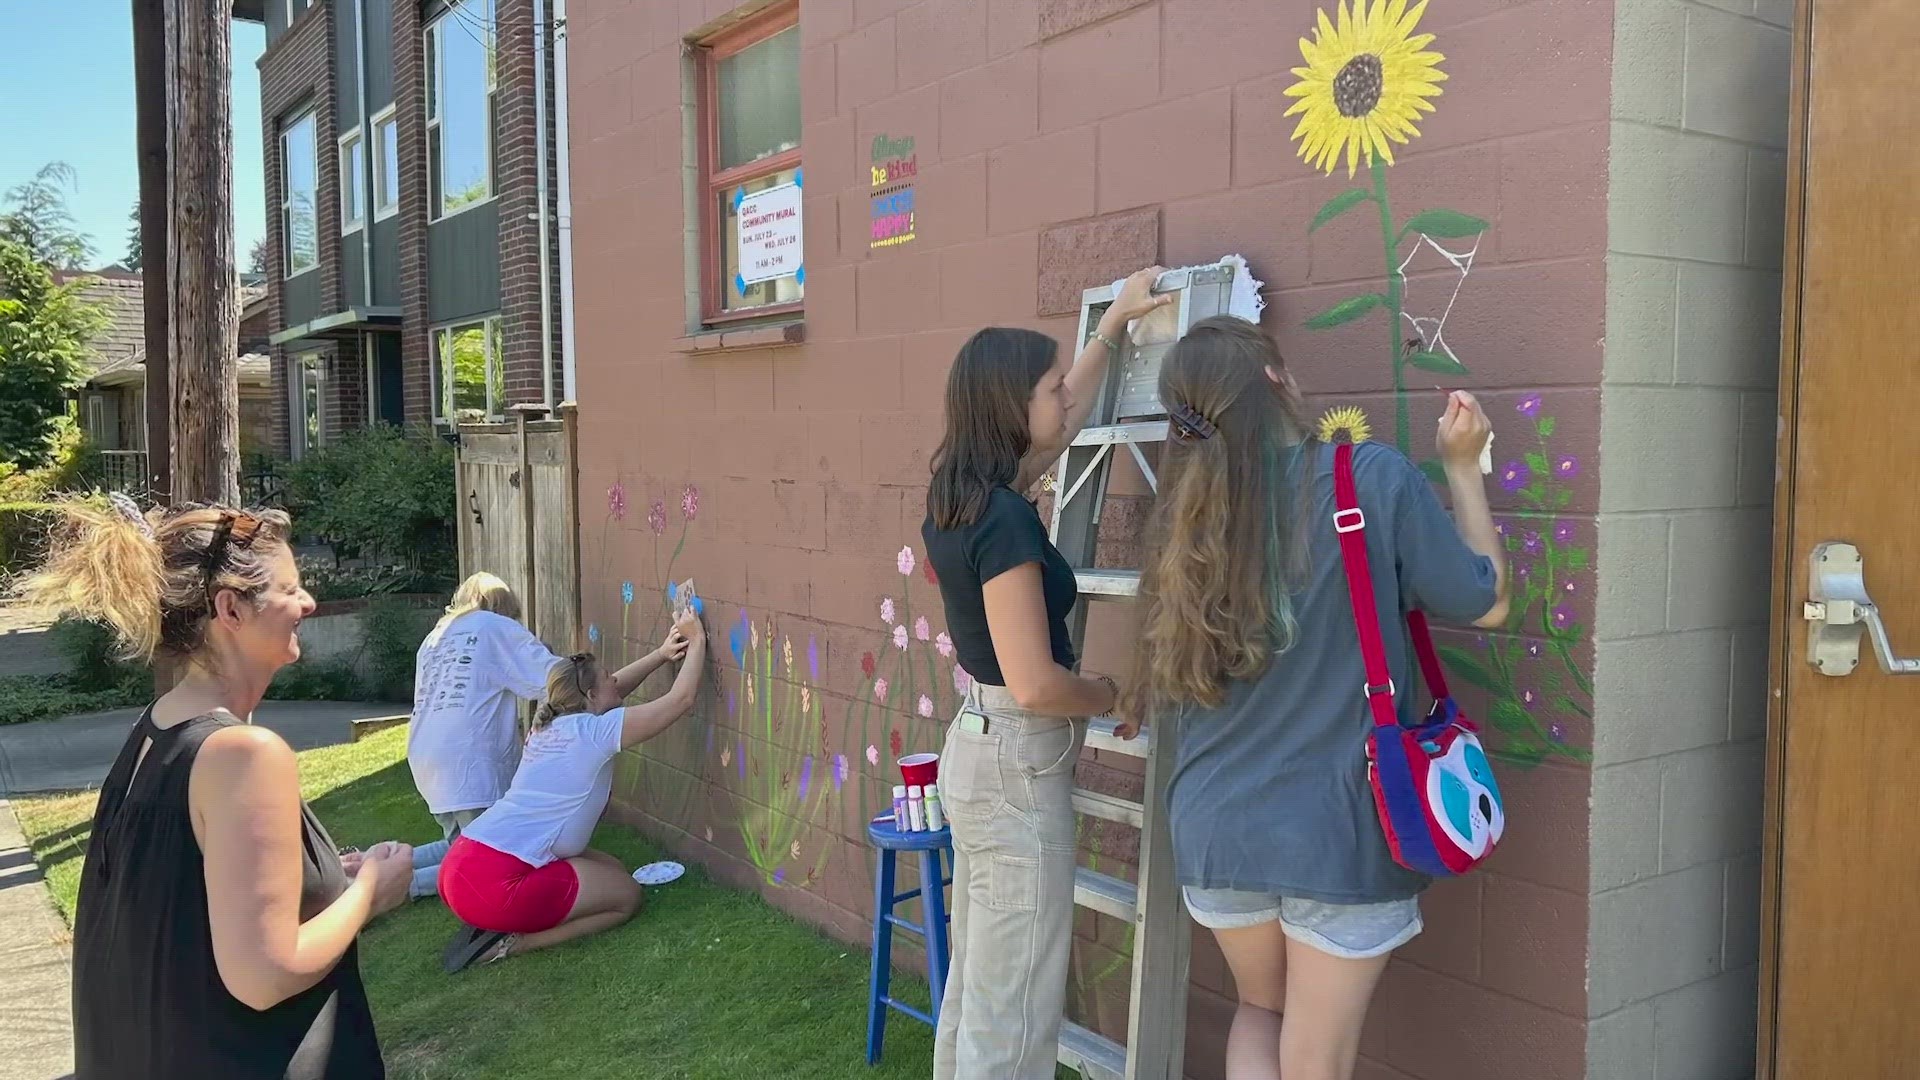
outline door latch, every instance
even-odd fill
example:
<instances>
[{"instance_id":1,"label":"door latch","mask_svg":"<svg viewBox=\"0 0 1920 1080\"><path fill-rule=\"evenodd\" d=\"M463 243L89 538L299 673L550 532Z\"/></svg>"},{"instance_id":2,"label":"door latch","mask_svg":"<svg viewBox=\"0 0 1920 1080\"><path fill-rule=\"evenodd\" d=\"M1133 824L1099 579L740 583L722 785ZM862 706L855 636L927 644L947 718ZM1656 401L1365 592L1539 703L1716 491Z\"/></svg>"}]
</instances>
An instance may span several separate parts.
<instances>
[{"instance_id":1,"label":"door latch","mask_svg":"<svg viewBox=\"0 0 1920 1080\"><path fill-rule=\"evenodd\" d=\"M1859 665L1861 633L1869 634L1881 668L1889 674L1920 674L1920 660L1895 657L1884 622L1865 589L1863 557L1854 545L1827 541L1816 546L1810 557L1809 598L1803 605L1803 618L1808 624L1808 660L1817 671L1828 676L1847 676Z\"/></svg>"}]
</instances>

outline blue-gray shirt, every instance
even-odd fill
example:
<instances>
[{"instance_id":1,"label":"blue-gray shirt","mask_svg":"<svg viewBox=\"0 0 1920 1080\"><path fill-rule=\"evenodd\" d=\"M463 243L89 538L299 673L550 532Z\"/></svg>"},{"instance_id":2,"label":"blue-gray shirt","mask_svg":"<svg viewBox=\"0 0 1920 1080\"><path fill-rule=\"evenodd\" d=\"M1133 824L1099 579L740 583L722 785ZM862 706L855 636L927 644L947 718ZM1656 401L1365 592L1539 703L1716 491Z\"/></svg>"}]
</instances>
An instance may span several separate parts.
<instances>
[{"instance_id":1,"label":"blue-gray shirt","mask_svg":"<svg viewBox=\"0 0 1920 1080\"><path fill-rule=\"evenodd\" d=\"M1335 530L1332 446L1308 444L1294 468L1314 474L1305 525L1310 563L1292 602L1298 630L1294 644L1254 680L1231 682L1219 708L1187 707L1179 718L1180 746L1167 797L1178 880L1186 886L1254 891L1338 903L1378 902L1415 896L1429 880L1393 862L1378 821L1365 771L1365 742L1372 723L1363 695L1364 672ZM1471 622L1491 610L1497 596L1492 562L1468 549L1422 472L1393 448L1366 442L1355 448L1354 466L1380 620L1401 715L1409 718L1419 699L1416 663L1402 611L1417 607L1439 622Z\"/></svg>"}]
</instances>

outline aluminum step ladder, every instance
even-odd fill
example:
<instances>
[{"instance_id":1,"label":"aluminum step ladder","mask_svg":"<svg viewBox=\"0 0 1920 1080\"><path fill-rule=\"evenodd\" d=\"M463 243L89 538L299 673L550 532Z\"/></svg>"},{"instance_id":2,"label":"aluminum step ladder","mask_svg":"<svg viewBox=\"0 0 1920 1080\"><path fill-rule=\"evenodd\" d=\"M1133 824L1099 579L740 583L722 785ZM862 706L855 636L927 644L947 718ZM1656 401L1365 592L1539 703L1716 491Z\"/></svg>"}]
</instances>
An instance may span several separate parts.
<instances>
[{"instance_id":1,"label":"aluminum step ladder","mask_svg":"<svg viewBox=\"0 0 1920 1080\"><path fill-rule=\"evenodd\" d=\"M1132 924L1134 931L1128 1041L1124 1046L1069 1020L1063 1024L1058 1060L1093 1080L1182 1080L1189 974L1190 931L1174 875L1164 805L1177 734L1170 726L1147 728L1132 742L1117 738L1110 717L1091 720L1087 747L1145 759L1144 801L1136 802L1077 787L1073 795L1076 812L1140 829L1138 884L1082 867L1076 871L1076 904ZM1138 321L1114 358L1085 428L1063 456L1056 470L1051 539L1075 570L1082 599L1069 620L1077 656L1083 649L1089 604L1134 598L1140 582L1139 570L1095 568L1098 532L1113 462L1124 446L1152 488L1158 483L1143 447L1167 439L1167 420L1157 392L1160 364L1170 347L1194 322L1229 310L1235 266L1223 264L1172 271L1162 276L1154 293L1171 293L1175 300ZM1084 347L1115 295L1110 285L1084 291L1077 340Z\"/></svg>"}]
</instances>

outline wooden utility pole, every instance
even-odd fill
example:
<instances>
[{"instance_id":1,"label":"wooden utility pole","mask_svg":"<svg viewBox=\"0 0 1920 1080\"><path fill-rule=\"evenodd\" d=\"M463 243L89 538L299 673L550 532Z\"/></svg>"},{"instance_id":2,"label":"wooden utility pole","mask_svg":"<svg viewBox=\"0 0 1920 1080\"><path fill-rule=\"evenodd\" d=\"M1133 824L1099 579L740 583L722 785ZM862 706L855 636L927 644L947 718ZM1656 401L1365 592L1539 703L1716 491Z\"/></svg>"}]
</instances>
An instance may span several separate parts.
<instances>
[{"instance_id":1,"label":"wooden utility pole","mask_svg":"<svg viewBox=\"0 0 1920 1080\"><path fill-rule=\"evenodd\" d=\"M233 225L230 0L165 0L166 102L168 128L168 232L164 255L168 271L172 452L172 494L176 500L239 503L237 352L238 307Z\"/></svg>"},{"instance_id":2,"label":"wooden utility pole","mask_svg":"<svg viewBox=\"0 0 1920 1080\"><path fill-rule=\"evenodd\" d=\"M163 0L131 0L136 111L136 125L144 315L145 414L148 492L158 504L168 503L171 487L171 391L169 353L168 196L165 17Z\"/></svg>"}]
</instances>

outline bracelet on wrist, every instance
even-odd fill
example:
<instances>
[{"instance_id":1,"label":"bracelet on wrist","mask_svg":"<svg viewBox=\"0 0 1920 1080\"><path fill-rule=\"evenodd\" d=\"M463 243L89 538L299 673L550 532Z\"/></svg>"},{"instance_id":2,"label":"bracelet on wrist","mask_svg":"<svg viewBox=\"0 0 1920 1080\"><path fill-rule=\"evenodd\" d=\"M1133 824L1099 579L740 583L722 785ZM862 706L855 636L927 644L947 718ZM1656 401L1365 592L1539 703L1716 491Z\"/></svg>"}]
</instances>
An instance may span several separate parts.
<instances>
[{"instance_id":1,"label":"bracelet on wrist","mask_svg":"<svg viewBox=\"0 0 1920 1080\"><path fill-rule=\"evenodd\" d=\"M1111 356L1118 356L1121 350L1116 341L1101 330L1097 328L1090 335L1092 339L1099 342L1105 346Z\"/></svg>"}]
</instances>

